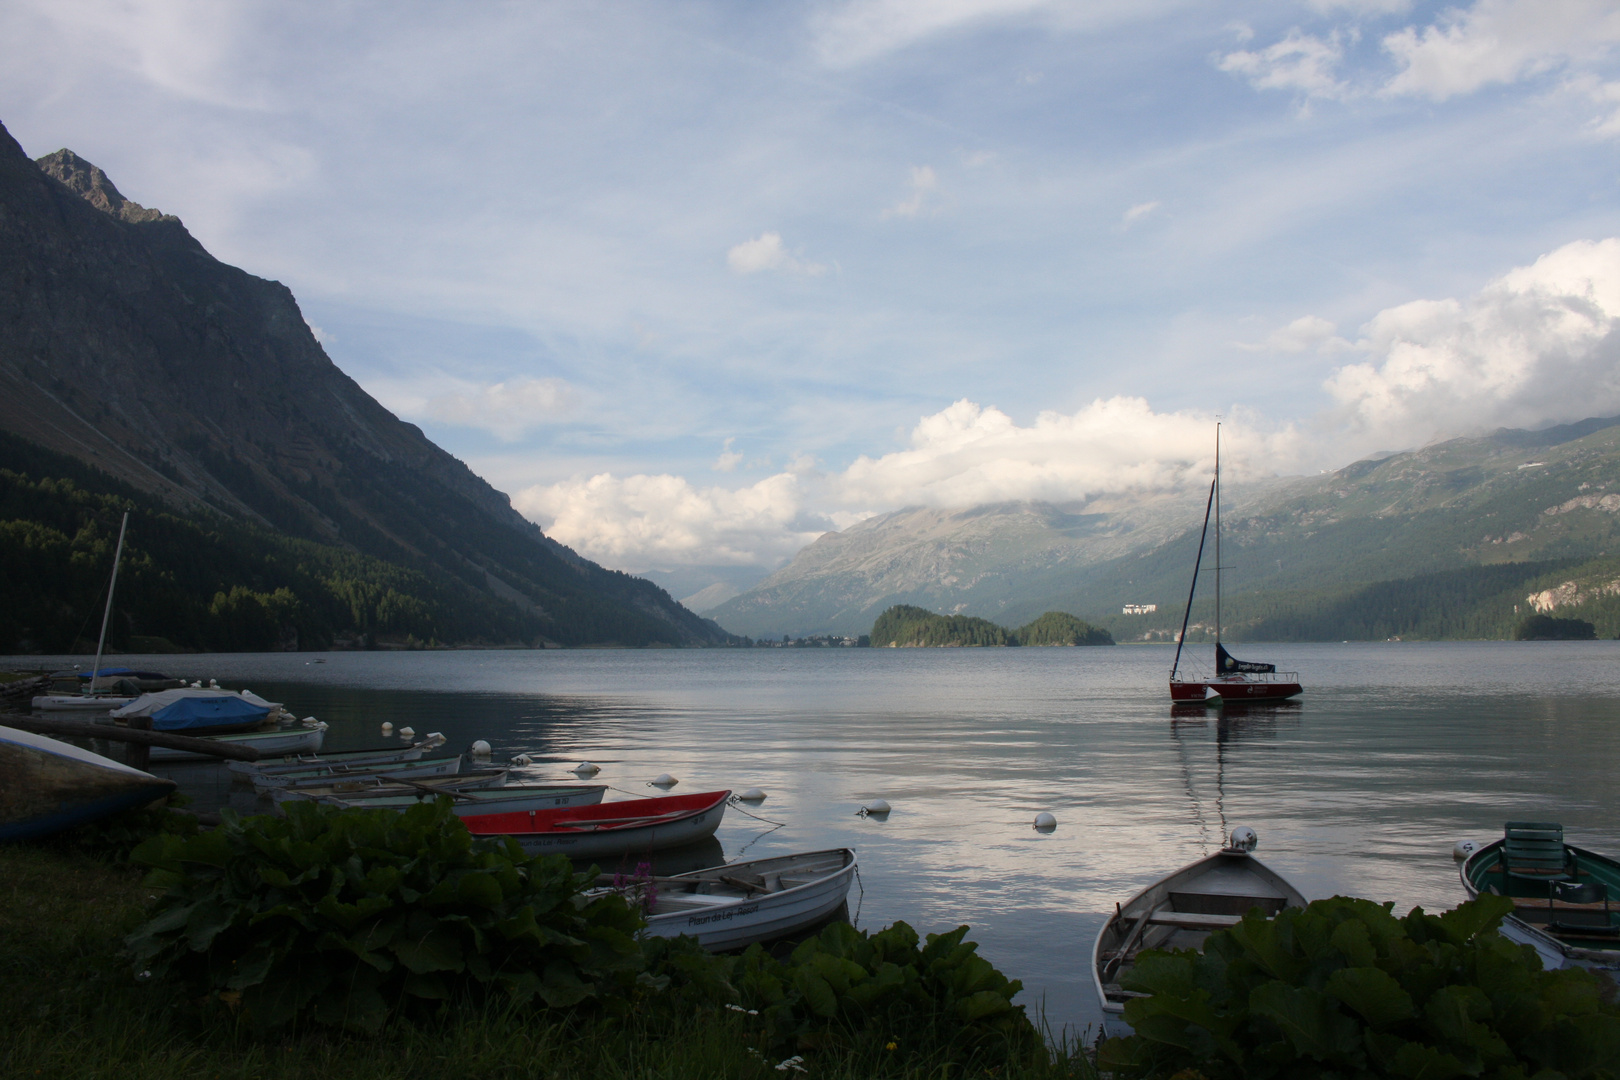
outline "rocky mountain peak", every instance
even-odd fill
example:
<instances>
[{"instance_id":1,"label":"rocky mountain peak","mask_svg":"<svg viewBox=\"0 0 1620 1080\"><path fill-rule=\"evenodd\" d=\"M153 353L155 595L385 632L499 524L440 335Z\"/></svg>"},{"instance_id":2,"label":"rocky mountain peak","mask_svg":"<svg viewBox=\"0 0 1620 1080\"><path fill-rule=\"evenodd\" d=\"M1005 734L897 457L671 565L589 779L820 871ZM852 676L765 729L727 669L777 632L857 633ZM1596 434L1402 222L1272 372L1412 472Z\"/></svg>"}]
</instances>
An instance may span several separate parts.
<instances>
[{"instance_id":1,"label":"rocky mountain peak","mask_svg":"<svg viewBox=\"0 0 1620 1080\"><path fill-rule=\"evenodd\" d=\"M59 181L98 209L120 220L136 224L157 221L179 221L175 216L165 214L154 208L147 208L124 197L103 170L68 149L64 148L37 159L36 164L48 175Z\"/></svg>"}]
</instances>

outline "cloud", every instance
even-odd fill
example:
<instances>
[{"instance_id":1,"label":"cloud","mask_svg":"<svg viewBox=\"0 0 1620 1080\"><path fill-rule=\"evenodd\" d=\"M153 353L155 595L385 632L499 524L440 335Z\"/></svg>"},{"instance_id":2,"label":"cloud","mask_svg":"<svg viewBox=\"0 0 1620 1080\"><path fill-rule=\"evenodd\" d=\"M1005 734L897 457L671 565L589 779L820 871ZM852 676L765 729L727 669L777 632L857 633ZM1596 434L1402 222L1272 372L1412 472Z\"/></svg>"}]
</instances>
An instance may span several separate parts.
<instances>
[{"instance_id":1,"label":"cloud","mask_svg":"<svg viewBox=\"0 0 1620 1080\"><path fill-rule=\"evenodd\" d=\"M606 473L517 492L512 505L560 542L605 565L642 570L669 565L774 565L787 559L836 523L802 515L803 491L798 477L784 472L739 489L697 488L681 476L640 474L622 477Z\"/></svg>"},{"instance_id":2,"label":"cloud","mask_svg":"<svg viewBox=\"0 0 1620 1080\"><path fill-rule=\"evenodd\" d=\"M1610 0L1479 0L1470 8L1449 8L1435 23L1423 28L1409 27L1385 37L1383 46L1401 66L1401 71L1384 85L1385 94L1423 96L1437 101L1474 91L1490 83L1509 83L1565 65L1599 59L1620 41L1620 9Z\"/></svg>"},{"instance_id":3,"label":"cloud","mask_svg":"<svg viewBox=\"0 0 1620 1080\"><path fill-rule=\"evenodd\" d=\"M1159 201L1151 201L1132 206L1123 213L1120 224L1122 228L1128 228L1136 222L1157 210L1161 205Z\"/></svg>"},{"instance_id":4,"label":"cloud","mask_svg":"<svg viewBox=\"0 0 1620 1080\"><path fill-rule=\"evenodd\" d=\"M484 430L507 442L516 442L530 430L571 411L578 403L578 392L566 381L554 378L520 378L482 386L463 381L439 378L424 384L375 379L368 381L368 389L396 414L409 419L431 420L446 424Z\"/></svg>"},{"instance_id":5,"label":"cloud","mask_svg":"<svg viewBox=\"0 0 1620 1080\"><path fill-rule=\"evenodd\" d=\"M1309 98L1343 98L1350 94L1349 86L1337 78L1335 72L1343 59L1343 49L1336 34L1325 40L1294 28L1280 41L1264 49L1256 51L1241 50L1221 56L1218 66L1220 70L1246 77L1255 90L1278 89L1295 91Z\"/></svg>"},{"instance_id":6,"label":"cloud","mask_svg":"<svg viewBox=\"0 0 1620 1080\"><path fill-rule=\"evenodd\" d=\"M722 450L713 467L717 471L729 473L735 470L744 459L744 455L740 452L731 450L735 438L727 438L724 442Z\"/></svg>"},{"instance_id":7,"label":"cloud","mask_svg":"<svg viewBox=\"0 0 1620 1080\"><path fill-rule=\"evenodd\" d=\"M780 234L775 232L764 232L757 238L740 243L729 249L726 260L734 273L751 274L771 270L817 277L828 269L824 264L803 261L784 247Z\"/></svg>"},{"instance_id":8,"label":"cloud","mask_svg":"<svg viewBox=\"0 0 1620 1080\"><path fill-rule=\"evenodd\" d=\"M893 216L906 217L915 217L925 210L929 198L937 189L937 175L931 166L912 166L910 178L911 194L893 207L884 210L882 216L888 218Z\"/></svg>"},{"instance_id":9,"label":"cloud","mask_svg":"<svg viewBox=\"0 0 1620 1080\"><path fill-rule=\"evenodd\" d=\"M1573 242L1495 280L1470 299L1419 300L1382 311L1364 326L1354 347L1372 355L1369 361L1340 367L1325 385L1338 404L1340 418L1353 430L1408 441L1448 433L1482 432L1498 426L1531 427L1620 411L1620 239Z\"/></svg>"},{"instance_id":10,"label":"cloud","mask_svg":"<svg viewBox=\"0 0 1620 1080\"><path fill-rule=\"evenodd\" d=\"M1348 342L1338 336L1335 324L1319 316L1305 315L1274 331L1259 343L1234 342L1234 347L1245 351L1260 352L1301 353L1322 349L1336 350L1350 347Z\"/></svg>"},{"instance_id":11,"label":"cloud","mask_svg":"<svg viewBox=\"0 0 1620 1080\"><path fill-rule=\"evenodd\" d=\"M813 22L816 48L822 61L833 66L844 66L869 60L924 39L978 22L1027 17L1053 5L1054 0L851 0L828 9Z\"/></svg>"},{"instance_id":12,"label":"cloud","mask_svg":"<svg viewBox=\"0 0 1620 1080\"><path fill-rule=\"evenodd\" d=\"M1174 490L1207 482L1213 458L1213 416L1187 412L1157 413L1141 397L1099 399L1071 415L1043 411L1030 426L1021 426L1001 410L964 399L917 423L907 449L874 458L863 456L829 483L842 504L890 507L921 504L955 508L1013 500L1073 501L1114 494ZM1240 420L1225 427L1235 473L1270 472L1288 465L1300 447L1292 427L1268 431Z\"/></svg>"}]
</instances>

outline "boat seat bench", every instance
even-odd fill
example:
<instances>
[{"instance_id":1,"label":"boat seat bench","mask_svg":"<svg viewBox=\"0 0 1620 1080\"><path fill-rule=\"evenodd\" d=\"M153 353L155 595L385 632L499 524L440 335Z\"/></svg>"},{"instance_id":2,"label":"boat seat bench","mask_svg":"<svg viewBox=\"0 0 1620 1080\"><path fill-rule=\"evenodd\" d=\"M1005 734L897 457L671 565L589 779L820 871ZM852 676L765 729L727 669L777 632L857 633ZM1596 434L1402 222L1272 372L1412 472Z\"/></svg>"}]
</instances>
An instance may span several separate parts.
<instances>
[{"instance_id":1,"label":"boat seat bench","mask_svg":"<svg viewBox=\"0 0 1620 1080\"><path fill-rule=\"evenodd\" d=\"M1180 912L1165 910L1156 910L1149 915L1148 920L1149 925L1163 925L1194 930L1209 930L1222 929L1234 926L1242 921L1242 916Z\"/></svg>"}]
</instances>

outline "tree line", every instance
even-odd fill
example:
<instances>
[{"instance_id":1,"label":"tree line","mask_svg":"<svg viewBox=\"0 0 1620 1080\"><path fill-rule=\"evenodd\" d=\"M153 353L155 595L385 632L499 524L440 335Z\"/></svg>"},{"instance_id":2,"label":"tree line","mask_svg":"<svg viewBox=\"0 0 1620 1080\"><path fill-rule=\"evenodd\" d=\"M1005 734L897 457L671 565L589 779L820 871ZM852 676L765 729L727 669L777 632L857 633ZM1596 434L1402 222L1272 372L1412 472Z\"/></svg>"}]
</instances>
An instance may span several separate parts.
<instances>
[{"instance_id":1,"label":"tree line","mask_svg":"<svg viewBox=\"0 0 1620 1080\"><path fill-rule=\"evenodd\" d=\"M1108 632L1066 613L1049 611L1020 629L1008 629L983 618L963 615L943 615L910 605L893 605L878 617L869 636L873 647L982 647L1114 645L1114 640Z\"/></svg>"}]
</instances>

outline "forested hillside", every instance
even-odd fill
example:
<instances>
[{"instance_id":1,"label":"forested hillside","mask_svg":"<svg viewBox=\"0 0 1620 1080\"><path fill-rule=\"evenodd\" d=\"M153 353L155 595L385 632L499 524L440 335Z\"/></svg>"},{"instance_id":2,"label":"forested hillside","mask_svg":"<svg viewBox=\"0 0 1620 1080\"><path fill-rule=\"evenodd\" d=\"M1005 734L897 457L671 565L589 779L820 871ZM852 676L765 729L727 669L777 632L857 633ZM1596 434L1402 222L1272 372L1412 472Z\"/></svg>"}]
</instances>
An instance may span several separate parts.
<instances>
[{"instance_id":1,"label":"forested hillside","mask_svg":"<svg viewBox=\"0 0 1620 1080\"><path fill-rule=\"evenodd\" d=\"M543 639L570 644L610 641L635 645L677 640L668 623L635 613L583 604L554 621L431 572L405 567L349 550L296 538L207 511L185 514L90 467L0 432L0 652L71 652L94 647L122 512L130 510L130 524L108 640L117 650L147 652L176 648L226 651L438 643L532 644Z\"/></svg>"}]
</instances>

